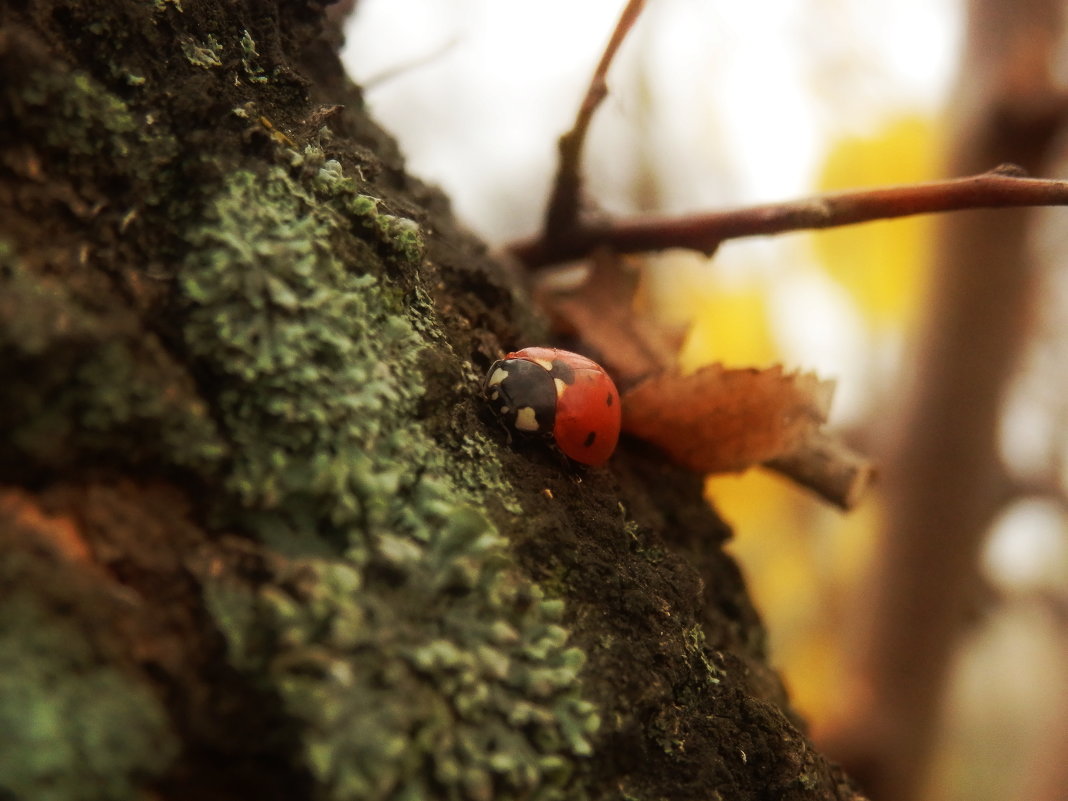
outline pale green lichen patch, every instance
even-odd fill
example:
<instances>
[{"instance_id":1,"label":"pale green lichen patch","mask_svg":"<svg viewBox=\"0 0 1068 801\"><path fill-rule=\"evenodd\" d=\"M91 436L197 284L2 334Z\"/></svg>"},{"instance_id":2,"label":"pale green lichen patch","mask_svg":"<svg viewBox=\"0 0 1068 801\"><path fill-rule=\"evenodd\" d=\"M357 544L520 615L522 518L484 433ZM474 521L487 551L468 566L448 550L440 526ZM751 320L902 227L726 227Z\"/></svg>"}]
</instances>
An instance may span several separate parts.
<instances>
[{"instance_id":1,"label":"pale green lichen patch","mask_svg":"<svg viewBox=\"0 0 1068 801\"><path fill-rule=\"evenodd\" d=\"M695 625L684 632L684 646L687 654L699 663L700 667L694 674L703 675L709 684L719 684L722 676L721 670L712 662L708 655L708 650L703 626Z\"/></svg>"},{"instance_id":2,"label":"pale green lichen patch","mask_svg":"<svg viewBox=\"0 0 1068 801\"><path fill-rule=\"evenodd\" d=\"M386 415L397 417L417 396L416 359L420 348L404 316L391 312L375 277L349 271L331 251L331 236L341 223L335 210L302 194L281 168L275 168L262 180L247 172L234 175L226 192L214 203L215 220L192 235L197 249L182 274L182 287L191 307L186 333L190 349L224 377L225 387L216 399L236 449L230 486L249 508L270 508L299 496L317 503L325 523L337 527L383 521L374 503L360 502L361 489L373 496L397 490L397 467L378 471L371 454L376 450L385 455L404 446L405 428L385 432L381 424ZM411 388L396 379L406 373L413 378Z\"/></svg>"},{"instance_id":3,"label":"pale green lichen patch","mask_svg":"<svg viewBox=\"0 0 1068 801\"><path fill-rule=\"evenodd\" d=\"M254 40L248 31L244 30L238 44L242 54L242 65L248 80L254 83L264 83L268 81L268 77L262 67L258 65L259 54Z\"/></svg>"},{"instance_id":4,"label":"pale green lichen patch","mask_svg":"<svg viewBox=\"0 0 1068 801\"><path fill-rule=\"evenodd\" d=\"M206 69L210 69L222 66L222 60L223 46L213 34L209 34L204 42L188 39L182 42L182 51L189 63Z\"/></svg>"},{"instance_id":5,"label":"pale green lichen patch","mask_svg":"<svg viewBox=\"0 0 1068 801\"><path fill-rule=\"evenodd\" d=\"M152 205L167 195L167 182L171 178L166 169L180 151L177 142L161 125L144 125L144 120L134 113L123 99L108 91L97 81L81 71L63 72L31 69L17 86L18 94L14 110L20 136L28 142L37 142L47 155L44 169L47 173L68 174L90 181L96 169L106 170L112 181L120 176L131 181L136 189L132 194L140 205ZM89 196L99 195L100 190L94 187L83 193ZM130 83L137 84L144 79L132 74Z\"/></svg>"},{"instance_id":6,"label":"pale green lichen patch","mask_svg":"<svg viewBox=\"0 0 1068 801\"><path fill-rule=\"evenodd\" d=\"M76 251L61 240L40 245L25 244L26 251L67 266L68 274L24 263L13 246L0 250L0 361L4 366L0 402L12 431L0 448L8 464L19 465L23 471L97 461L179 465L207 475L226 450L186 370L154 334L148 333L134 313L110 307L113 285L89 268L90 250ZM98 196L92 172L98 165L110 165L111 182L119 175L128 178L140 203L150 203L165 194L166 164L176 153L176 143L164 132L147 131L125 103L84 73L30 69L16 88L23 138L40 143L44 173L75 172L86 197ZM17 227L11 237L25 233Z\"/></svg>"},{"instance_id":7,"label":"pale green lichen patch","mask_svg":"<svg viewBox=\"0 0 1068 801\"><path fill-rule=\"evenodd\" d=\"M43 140L47 145L64 150L73 156L91 156L100 157L102 152L115 157L127 156L134 149L139 125L125 103L119 98L103 89L85 73L73 72L66 75L54 75L35 71L22 86L21 100L29 105L47 109L50 123L42 128Z\"/></svg>"},{"instance_id":8,"label":"pale green lichen patch","mask_svg":"<svg viewBox=\"0 0 1068 801\"><path fill-rule=\"evenodd\" d=\"M467 533L443 525L424 549L413 545L390 552L387 558L404 578L402 586L391 590L350 564L335 560L302 559L291 562L289 576L278 576L285 592L273 587L250 596L216 584L208 601L228 627L234 663L256 673L267 672L291 713L303 722L307 764L334 799L435 798L437 786L450 787L449 797L482 799L523 797L533 791L548 799L573 771L573 756L589 753L589 735L598 723L591 706L575 693L583 654L565 645L566 631L553 624L538 591L517 576L502 556L501 544L483 524ZM278 646L266 650L248 633L262 627L277 633Z\"/></svg>"},{"instance_id":9,"label":"pale green lichen patch","mask_svg":"<svg viewBox=\"0 0 1068 801\"><path fill-rule=\"evenodd\" d=\"M425 247L417 221L390 214L380 209L380 201L375 197L361 193L355 180L344 175L340 163L335 160L326 160L320 167L313 183L318 191L336 199L348 219L373 236L378 243L385 245L399 257L414 265L422 258ZM314 163L322 154L310 148L303 154L306 162Z\"/></svg>"},{"instance_id":10,"label":"pale green lichen patch","mask_svg":"<svg viewBox=\"0 0 1068 801\"><path fill-rule=\"evenodd\" d=\"M218 436L207 407L196 394L190 380L153 335L145 335L131 318L124 320L99 309L73 292L67 285L26 269L10 249L0 249L0 354L9 372L0 389L0 404L12 425L11 436L0 448L7 462L28 469L103 458L154 464L167 463L206 472L225 454L225 446Z\"/></svg>"},{"instance_id":11,"label":"pale green lichen patch","mask_svg":"<svg viewBox=\"0 0 1068 801\"><path fill-rule=\"evenodd\" d=\"M37 587L22 589L24 557L10 550L0 571L0 584L5 588L0 620L0 796L38 801L123 801L143 798L143 783L163 772L179 750L169 730L169 719L156 698L143 686L101 661L79 626L42 604Z\"/></svg>"},{"instance_id":12,"label":"pale green lichen patch","mask_svg":"<svg viewBox=\"0 0 1068 801\"><path fill-rule=\"evenodd\" d=\"M244 510L230 520L291 555L261 590L223 579L208 583L208 602L237 666L268 678L299 728L306 766L330 799L495 799L563 797L563 790L599 722L594 709L581 698L579 676L584 658L558 623L563 606L519 574L506 543L479 508L491 490L495 457L484 440L472 438L469 450L455 453L434 440L415 413L423 392L419 363L434 324L423 307L417 324L412 309L427 302L418 287L403 294L376 277L389 259L419 259L423 248L415 225L385 214L336 164L324 161L308 189L279 167L264 174L236 173L212 201L207 222L189 236L195 246L181 278L189 311L186 343L218 384L217 413L235 452L227 485ZM344 263L338 255L339 240L358 232L376 246L345 250L362 254L363 263Z\"/></svg>"}]
</instances>

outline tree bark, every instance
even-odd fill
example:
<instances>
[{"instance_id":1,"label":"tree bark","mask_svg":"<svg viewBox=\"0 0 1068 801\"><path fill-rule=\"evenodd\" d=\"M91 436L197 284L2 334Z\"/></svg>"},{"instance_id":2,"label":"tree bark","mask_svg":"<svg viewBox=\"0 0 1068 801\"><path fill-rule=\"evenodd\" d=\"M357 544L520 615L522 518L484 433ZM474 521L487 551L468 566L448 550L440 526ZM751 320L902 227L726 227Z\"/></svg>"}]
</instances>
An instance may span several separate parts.
<instances>
[{"instance_id":1,"label":"tree bark","mask_svg":"<svg viewBox=\"0 0 1068 801\"><path fill-rule=\"evenodd\" d=\"M508 443L479 398L480 375L503 350L544 340L545 332L516 276L455 223L443 196L407 175L394 142L369 119L322 29L323 8L310 0L43 0L0 5L0 561L0 797L7 799L278 799L857 798L851 782L809 746L766 659L763 631L735 566L718 548L729 532L701 500L701 483L629 441L605 471L576 468L539 444Z\"/></svg>"}]
</instances>

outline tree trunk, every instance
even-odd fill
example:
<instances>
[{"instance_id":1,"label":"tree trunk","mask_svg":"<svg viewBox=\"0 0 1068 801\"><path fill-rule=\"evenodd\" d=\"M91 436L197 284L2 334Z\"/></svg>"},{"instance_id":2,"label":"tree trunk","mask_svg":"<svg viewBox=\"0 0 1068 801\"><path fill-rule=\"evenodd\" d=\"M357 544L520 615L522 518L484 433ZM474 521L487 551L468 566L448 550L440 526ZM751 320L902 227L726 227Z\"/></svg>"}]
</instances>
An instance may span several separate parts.
<instances>
[{"instance_id":1,"label":"tree trunk","mask_svg":"<svg viewBox=\"0 0 1068 801\"><path fill-rule=\"evenodd\" d=\"M545 340L518 278L457 226L442 195L405 174L395 143L366 116L358 89L347 83L313 0L43 0L0 4L0 472L0 799L228 799L841 799L858 797L850 781L809 747L766 660L763 631L734 564L718 548L729 532L701 500L701 480L666 465L638 443L627 442L608 470L582 470L537 444L509 444L480 401L479 376L503 350Z\"/></svg>"}]
</instances>

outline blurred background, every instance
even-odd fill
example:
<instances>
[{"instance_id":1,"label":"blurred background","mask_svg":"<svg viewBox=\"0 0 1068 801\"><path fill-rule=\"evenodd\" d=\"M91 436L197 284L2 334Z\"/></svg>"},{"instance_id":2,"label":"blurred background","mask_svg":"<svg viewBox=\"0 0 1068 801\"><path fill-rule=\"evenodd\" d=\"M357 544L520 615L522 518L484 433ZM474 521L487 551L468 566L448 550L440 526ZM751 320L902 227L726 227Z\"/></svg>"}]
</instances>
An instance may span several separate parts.
<instances>
[{"instance_id":1,"label":"blurred background","mask_svg":"<svg viewBox=\"0 0 1068 801\"><path fill-rule=\"evenodd\" d=\"M860 508L843 515L761 471L709 479L707 496L736 530L732 545L770 630L772 657L819 744L853 771L877 799L957 801L1068 799L1068 209L961 213L727 243L712 259L680 251L648 258L640 301L665 324L686 328L680 363L685 370L707 362L812 369L839 382L832 423L851 443L877 459L882 481ZM650 0L609 73L609 96L595 118L584 162L588 196L605 213L686 212L785 200L820 192L975 173L1014 160L1039 176L1065 174L1064 90L1068 67L1059 3L1048 0L760 0ZM538 231L555 166L557 136L569 129L589 79L624 3L620 0L505 2L498 0L360 0L346 27L345 61L377 118L400 140L412 172L445 188L465 224L497 247Z\"/></svg>"}]
</instances>

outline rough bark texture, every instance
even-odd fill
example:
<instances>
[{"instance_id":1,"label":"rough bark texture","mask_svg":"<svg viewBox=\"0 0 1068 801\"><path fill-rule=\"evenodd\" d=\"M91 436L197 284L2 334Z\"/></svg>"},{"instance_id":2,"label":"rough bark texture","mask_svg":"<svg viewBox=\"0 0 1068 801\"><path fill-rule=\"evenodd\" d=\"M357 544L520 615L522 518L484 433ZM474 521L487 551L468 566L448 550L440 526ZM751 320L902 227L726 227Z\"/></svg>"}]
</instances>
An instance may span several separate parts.
<instances>
[{"instance_id":1,"label":"rough bark texture","mask_svg":"<svg viewBox=\"0 0 1068 801\"><path fill-rule=\"evenodd\" d=\"M851 782L809 747L766 660L762 630L734 564L718 550L728 532L701 500L701 484L629 441L608 470L580 470L537 444L511 446L487 415L478 393L479 375L502 350L544 337L517 278L456 225L443 196L406 175L395 144L370 121L321 31L321 6L299 0L43 0L0 4L0 668L0 799L506 799L511 798L854 799Z\"/></svg>"}]
</instances>

